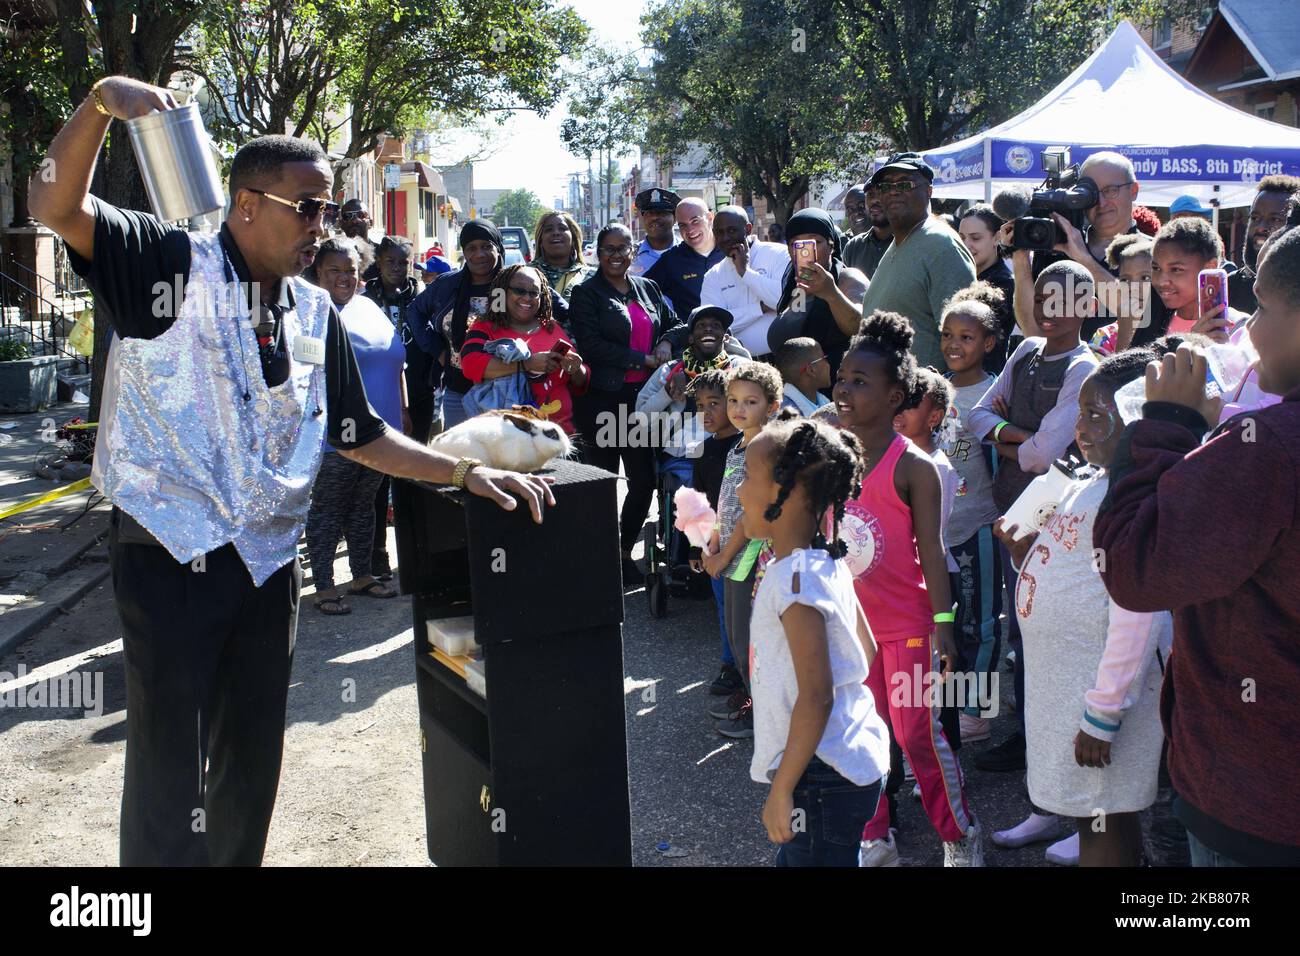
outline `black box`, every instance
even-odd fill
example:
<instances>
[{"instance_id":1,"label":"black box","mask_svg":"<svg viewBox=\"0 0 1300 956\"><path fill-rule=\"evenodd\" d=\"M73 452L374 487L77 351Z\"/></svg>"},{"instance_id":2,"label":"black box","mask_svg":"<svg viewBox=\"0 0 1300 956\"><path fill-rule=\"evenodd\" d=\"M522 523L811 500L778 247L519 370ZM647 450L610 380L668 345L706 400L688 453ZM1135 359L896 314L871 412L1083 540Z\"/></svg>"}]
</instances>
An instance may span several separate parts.
<instances>
[{"instance_id":1,"label":"black box","mask_svg":"<svg viewBox=\"0 0 1300 956\"><path fill-rule=\"evenodd\" d=\"M523 505L509 513L491 501L446 487L403 481L393 483L402 593L412 594L429 859L440 865L631 865L631 839L623 692L621 563L615 475L567 460L553 465L555 505L538 526ZM431 656L426 621L471 614L484 657L487 699L471 690L460 675Z\"/></svg>"}]
</instances>

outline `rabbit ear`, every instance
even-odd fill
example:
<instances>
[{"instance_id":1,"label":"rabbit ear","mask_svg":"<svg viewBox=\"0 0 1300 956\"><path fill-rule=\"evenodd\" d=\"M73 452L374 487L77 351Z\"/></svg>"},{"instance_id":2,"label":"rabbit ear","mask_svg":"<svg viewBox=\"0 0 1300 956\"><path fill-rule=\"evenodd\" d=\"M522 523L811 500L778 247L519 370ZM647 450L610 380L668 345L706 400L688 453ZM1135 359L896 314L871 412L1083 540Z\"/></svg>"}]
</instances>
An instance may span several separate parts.
<instances>
[{"instance_id":1,"label":"rabbit ear","mask_svg":"<svg viewBox=\"0 0 1300 956\"><path fill-rule=\"evenodd\" d=\"M502 416L518 429L530 435L535 434L537 429L533 421L522 415L511 413L507 413Z\"/></svg>"}]
</instances>

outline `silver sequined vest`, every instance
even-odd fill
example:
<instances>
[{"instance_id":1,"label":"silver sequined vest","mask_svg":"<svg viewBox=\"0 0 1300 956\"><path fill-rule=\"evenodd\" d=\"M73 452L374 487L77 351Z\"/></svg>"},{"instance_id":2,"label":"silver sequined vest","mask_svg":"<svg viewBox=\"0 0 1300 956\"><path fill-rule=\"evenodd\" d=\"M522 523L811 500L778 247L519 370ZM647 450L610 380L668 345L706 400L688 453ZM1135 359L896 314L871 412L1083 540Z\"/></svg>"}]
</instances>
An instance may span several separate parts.
<instances>
[{"instance_id":1,"label":"silver sequined vest","mask_svg":"<svg viewBox=\"0 0 1300 956\"><path fill-rule=\"evenodd\" d=\"M117 393L101 443L108 460L97 460L104 495L148 530L178 561L185 562L232 542L258 587L276 570L295 559L323 449L326 426L324 365L303 364L290 356L290 374L284 383L271 388L265 383L252 323L239 317L241 294L237 285L227 283L226 259L217 234L191 234L191 268L180 313L170 328L154 339L125 338L116 347ZM325 292L296 278L291 281L296 308L284 311L284 339L291 353L297 335L326 339L331 302Z\"/></svg>"}]
</instances>

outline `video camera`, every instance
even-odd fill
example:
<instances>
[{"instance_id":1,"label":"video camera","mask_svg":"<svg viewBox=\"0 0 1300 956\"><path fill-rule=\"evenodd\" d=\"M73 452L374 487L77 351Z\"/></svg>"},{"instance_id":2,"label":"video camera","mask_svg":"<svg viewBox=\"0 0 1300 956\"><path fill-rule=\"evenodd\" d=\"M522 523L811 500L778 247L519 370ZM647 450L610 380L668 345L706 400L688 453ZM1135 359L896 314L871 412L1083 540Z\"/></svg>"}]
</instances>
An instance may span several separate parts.
<instances>
[{"instance_id":1,"label":"video camera","mask_svg":"<svg viewBox=\"0 0 1300 956\"><path fill-rule=\"evenodd\" d=\"M1042 167L1047 176L1043 185L1031 193L1027 214L1014 221L1012 248L1039 251L1051 251L1057 245L1066 242L1066 234L1050 215L1054 212L1061 214L1077 228L1081 230L1086 219L1085 212L1100 202L1097 184L1089 177L1080 177L1078 164L1070 164L1070 148L1062 146L1045 148L1040 154Z\"/></svg>"}]
</instances>

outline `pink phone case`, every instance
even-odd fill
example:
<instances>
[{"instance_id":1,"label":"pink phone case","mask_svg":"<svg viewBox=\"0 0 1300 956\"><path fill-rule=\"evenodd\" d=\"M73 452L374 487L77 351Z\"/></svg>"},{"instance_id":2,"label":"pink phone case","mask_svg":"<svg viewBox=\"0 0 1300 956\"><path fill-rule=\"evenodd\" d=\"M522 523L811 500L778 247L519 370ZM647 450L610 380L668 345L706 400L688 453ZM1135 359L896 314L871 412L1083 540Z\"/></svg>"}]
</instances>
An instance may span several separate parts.
<instances>
[{"instance_id":1,"label":"pink phone case","mask_svg":"<svg viewBox=\"0 0 1300 956\"><path fill-rule=\"evenodd\" d=\"M1227 318L1226 313L1228 302L1228 275L1224 269L1207 269L1201 271L1198 276L1198 303L1199 315L1203 316L1221 303L1224 307L1224 313L1223 318Z\"/></svg>"}]
</instances>

